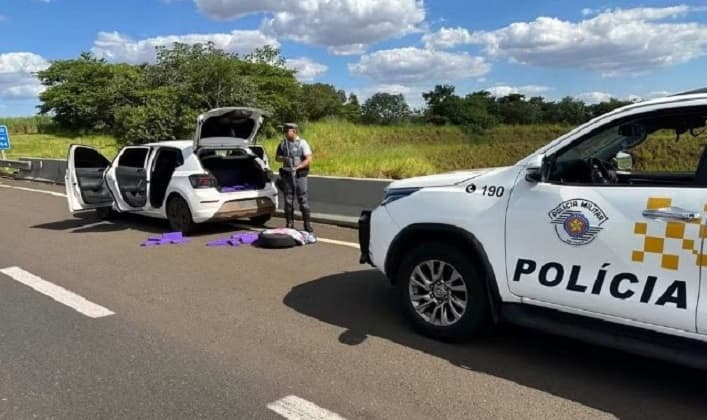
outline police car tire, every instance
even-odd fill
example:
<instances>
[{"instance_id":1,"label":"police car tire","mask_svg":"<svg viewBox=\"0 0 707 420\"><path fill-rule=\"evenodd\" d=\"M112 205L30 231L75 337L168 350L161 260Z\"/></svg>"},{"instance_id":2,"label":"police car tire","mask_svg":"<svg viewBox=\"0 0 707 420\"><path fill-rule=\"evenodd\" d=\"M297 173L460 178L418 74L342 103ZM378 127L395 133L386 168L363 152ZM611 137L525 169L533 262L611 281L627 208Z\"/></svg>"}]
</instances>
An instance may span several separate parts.
<instances>
[{"instance_id":1,"label":"police car tire","mask_svg":"<svg viewBox=\"0 0 707 420\"><path fill-rule=\"evenodd\" d=\"M405 314L416 330L427 336L444 341L465 341L485 331L489 325L489 304L486 289L486 282L482 271L475 266L473 261L456 247L442 243L430 242L418 246L404 258L398 272L396 284ZM448 326L440 326L427 322L417 313L411 301L409 287L411 274L417 265L430 260L440 260L454 267L462 277L467 290L467 306L461 318L453 324Z\"/></svg>"},{"instance_id":2,"label":"police car tire","mask_svg":"<svg viewBox=\"0 0 707 420\"><path fill-rule=\"evenodd\" d=\"M255 245L262 248L279 249L295 247L299 244L295 239L288 235L279 233L275 233L261 232L259 235Z\"/></svg>"}]
</instances>

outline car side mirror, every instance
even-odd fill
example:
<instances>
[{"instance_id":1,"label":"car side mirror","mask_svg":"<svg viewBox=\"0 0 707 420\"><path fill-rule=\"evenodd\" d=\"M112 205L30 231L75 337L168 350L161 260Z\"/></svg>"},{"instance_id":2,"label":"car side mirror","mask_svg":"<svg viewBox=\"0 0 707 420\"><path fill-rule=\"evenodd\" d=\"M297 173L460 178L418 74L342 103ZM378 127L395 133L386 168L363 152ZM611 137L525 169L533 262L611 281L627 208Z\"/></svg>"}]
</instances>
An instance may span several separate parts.
<instances>
[{"instance_id":1,"label":"car side mirror","mask_svg":"<svg viewBox=\"0 0 707 420\"><path fill-rule=\"evenodd\" d=\"M526 181L532 183L537 183L542 181L543 166L544 160L544 156L539 156L527 165L525 177Z\"/></svg>"},{"instance_id":2,"label":"car side mirror","mask_svg":"<svg viewBox=\"0 0 707 420\"><path fill-rule=\"evenodd\" d=\"M628 171L633 168L633 159L631 154L626 152L621 151L616 154L615 159L617 166L617 170Z\"/></svg>"},{"instance_id":3,"label":"car side mirror","mask_svg":"<svg viewBox=\"0 0 707 420\"><path fill-rule=\"evenodd\" d=\"M537 183L541 181L542 179L542 172L541 168L534 167L530 167L526 169L526 173L525 177L526 181L533 183Z\"/></svg>"}]
</instances>

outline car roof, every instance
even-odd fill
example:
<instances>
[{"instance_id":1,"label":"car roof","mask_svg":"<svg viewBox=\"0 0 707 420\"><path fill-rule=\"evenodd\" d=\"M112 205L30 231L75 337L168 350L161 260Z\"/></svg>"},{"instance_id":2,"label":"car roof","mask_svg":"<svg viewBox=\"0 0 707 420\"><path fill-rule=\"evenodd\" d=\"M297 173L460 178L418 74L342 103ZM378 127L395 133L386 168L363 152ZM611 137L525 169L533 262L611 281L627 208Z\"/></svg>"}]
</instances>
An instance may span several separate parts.
<instances>
[{"instance_id":1,"label":"car roof","mask_svg":"<svg viewBox=\"0 0 707 420\"><path fill-rule=\"evenodd\" d=\"M193 146L193 140L172 140L170 141L166 141L154 142L145 144L145 146L171 147L183 150Z\"/></svg>"}]
</instances>

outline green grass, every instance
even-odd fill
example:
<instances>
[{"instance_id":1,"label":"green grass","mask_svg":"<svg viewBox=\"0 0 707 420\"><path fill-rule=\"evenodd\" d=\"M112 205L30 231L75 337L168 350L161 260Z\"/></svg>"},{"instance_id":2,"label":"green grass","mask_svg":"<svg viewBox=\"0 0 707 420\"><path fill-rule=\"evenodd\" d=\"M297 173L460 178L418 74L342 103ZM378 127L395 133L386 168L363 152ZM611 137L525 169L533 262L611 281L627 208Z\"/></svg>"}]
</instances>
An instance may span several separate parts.
<instances>
[{"instance_id":1,"label":"green grass","mask_svg":"<svg viewBox=\"0 0 707 420\"><path fill-rule=\"evenodd\" d=\"M550 140L567 131L567 127L555 126L517 127L511 126L500 126L481 134L468 134L462 128L452 126L412 125L387 127L358 125L346 122L327 121L305 125L301 136L310 143L314 151L314 164L312 172L318 174L356 177L399 178L436 173L453 170L505 165L514 163ZM268 139L264 142L270 155L274 155L279 139Z\"/></svg>"},{"instance_id":2,"label":"green grass","mask_svg":"<svg viewBox=\"0 0 707 420\"><path fill-rule=\"evenodd\" d=\"M11 150L6 152L9 159L16 159L20 157L29 157L52 158L65 159L70 144L83 144L92 146L98 148L107 158L112 159L120 148L114 138L109 136L86 136L76 137L60 136L49 134L11 134Z\"/></svg>"},{"instance_id":3,"label":"green grass","mask_svg":"<svg viewBox=\"0 0 707 420\"><path fill-rule=\"evenodd\" d=\"M396 179L455 170L508 165L514 163L553 139L567 132L571 127L549 125L535 126L499 126L480 134L468 133L459 127L426 125L386 126L367 126L335 121L325 121L303 125L301 136L309 141L314 151L314 163L311 174L356 177L387 178ZM676 144L674 136L668 133L659 133L635 150L636 158L635 169L665 171L694 170L707 136L692 138L689 134ZM95 146L109 158L113 158L119 149L115 139L109 136L84 136L76 137L47 134L12 134L11 138L13 149L7 154L11 158L28 157L65 158L68 146L73 143ZM269 154L274 157L279 138L263 140Z\"/></svg>"},{"instance_id":4,"label":"green grass","mask_svg":"<svg viewBox=\"0 0 707 420\"><path fill-rule=\"evenodd\" d=\"M32 117L0 117L0 125L4 125L8 127L8 131L12 134L36 134L50 131L53 127L53 123L51 118L47 116L34 116Z\"/></svg>"}]
</instances>

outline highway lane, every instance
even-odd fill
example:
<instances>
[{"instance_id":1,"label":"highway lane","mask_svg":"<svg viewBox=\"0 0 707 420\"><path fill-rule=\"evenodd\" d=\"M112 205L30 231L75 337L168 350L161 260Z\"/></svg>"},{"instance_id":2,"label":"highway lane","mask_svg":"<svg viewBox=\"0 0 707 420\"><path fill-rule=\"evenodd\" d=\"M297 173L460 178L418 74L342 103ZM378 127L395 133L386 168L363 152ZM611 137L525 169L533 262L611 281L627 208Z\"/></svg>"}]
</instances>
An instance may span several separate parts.
<instances>
[{"instance_id":1,"label":"highway lane","mask_svg":"<svg viewBox=\"0 0 707 420\"><path fill-rule=\"evenodd\" d=\"M184 245L143 248L138 245L150 235L168 231L163 222L132 216L105 223L88 214L78 219L69 214L62 196L0 187L0 268L18 267L115 313L101 318L92 319L0 273L0 401L0 418L199 418L279 418L268 405L292 394L347 418L695 418L707 412L703 374L685 368L530 331L507 327L469 344L453 345L427 340L411 331L396 309L394 292L377 272L357 264L358 251L352 247L323 243L286 250L267 250L252 248L206 248L207 241L228 235L237 228L227 225L213 225ZM343 242L355 242L356 231L318 225L318 235ZM0 179L3 185L62 193L62 187Z\"/></svg>"}]
</instances>

